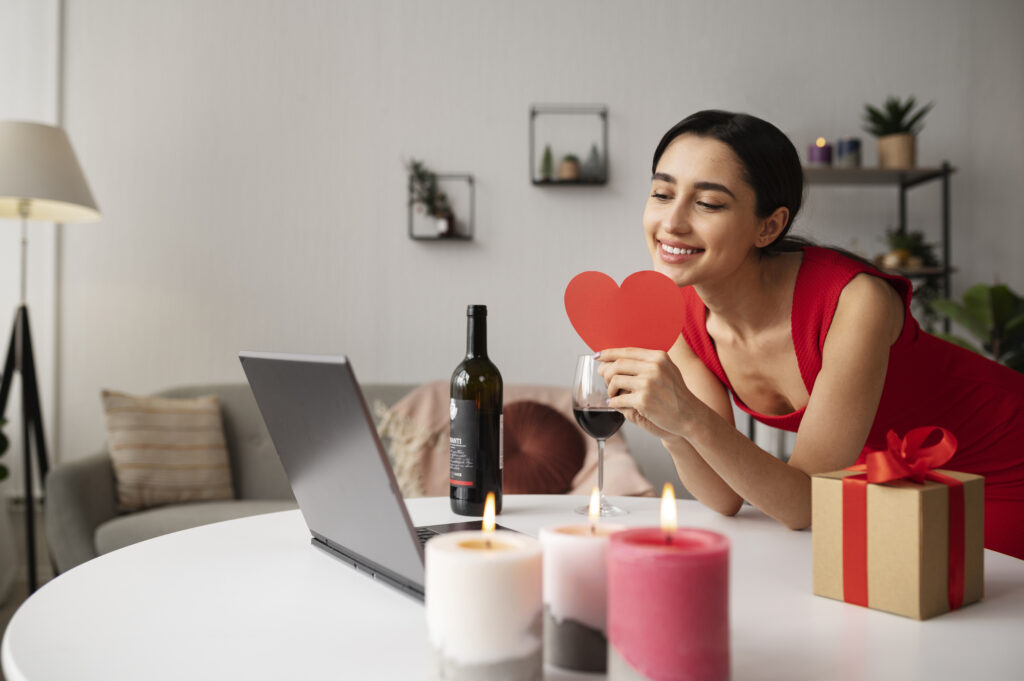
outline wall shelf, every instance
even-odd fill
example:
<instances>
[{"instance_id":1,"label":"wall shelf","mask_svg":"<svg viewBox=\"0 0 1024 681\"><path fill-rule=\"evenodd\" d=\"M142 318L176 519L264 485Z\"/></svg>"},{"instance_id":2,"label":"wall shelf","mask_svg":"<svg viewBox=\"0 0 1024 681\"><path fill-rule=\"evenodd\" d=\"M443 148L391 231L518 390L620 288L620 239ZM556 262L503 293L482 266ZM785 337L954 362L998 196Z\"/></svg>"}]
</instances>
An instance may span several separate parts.
<instances>
[{"instance_id":1,"label":"wall shelf","mask_svg":"<svg viewBox=\"0 0 1024 681\"><path fill-rule=\"evenodd\" d=\"M450 233L442 234L438 232L436 219L418 211L424 206L412 200L413 179L410 174L408 188L408 235L410 239L418 241L454 242L463 241L472 241L474 237L475 209L475 181L472 174L452 173L445 174L437 173L436 177L440 186L448 196L455 219L455 223Z\"/></svg>"},{"instance_id":2,"label":"wall shelf","mask_svg":"<svg viewBox=\"0 0 1024 681\"><path fill-rule=\"evenodd\" d=\"M608 152L608 107L603 105L537 104L530 107L529 116L529 168L531 183L536 186L554 187L565 186L601 186L607 183L609 173ZM559 165L567 155L574 155L580 160L580 177L569 179L559 179ZM540 167L545 149L550 145L552 152L553 167L550 177L543 176ZM591 156L596 151L596 159Z\"/></svg>"},{"instance_id":3,"label":"wall shelf","mask_svg":"<svg viewBox=\"0 0 1024 681\"><path fill-rule=\"evenodd\" d=\"M942 280L943 297L951 298L951 273L956 271L951 262L950 177L956 169L947 162L943 162L941 166L906 169L857 168L805 167L804 172L807 185L846 186L893 186L899 189L899 233L905 234L907 230L907 209L906 194L908 189L938 179L942 186L941 200L942 223L941 228L941 267L928 268L885 270L909 278L938 278ZM951 328L948 317L943 323L946 333Z\"/></svg>"},{"instance_id":4,"label":"wall shelf","mask_svg":"<svg viewBox=\"0 0 1024 681\"><path fill-rule=\"evenodd\" d=\"M905 170L873 168L839 168L810 166L803 169L808 184L833 185L888 185L909 188L934 179L942 177L945 171L943 167L927 168L918 168ZM950 167L948 172L955 172L955 168Z\"/></svg>"}]
</instances>

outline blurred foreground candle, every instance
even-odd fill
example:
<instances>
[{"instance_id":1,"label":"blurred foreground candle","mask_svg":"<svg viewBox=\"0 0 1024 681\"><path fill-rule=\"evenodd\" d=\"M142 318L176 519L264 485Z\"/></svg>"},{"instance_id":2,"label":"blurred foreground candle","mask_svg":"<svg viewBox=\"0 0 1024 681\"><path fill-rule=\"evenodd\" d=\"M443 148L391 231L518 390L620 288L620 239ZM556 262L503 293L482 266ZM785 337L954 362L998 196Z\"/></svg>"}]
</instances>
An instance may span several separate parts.
<instances>
[{"instance_id":1,"label":"blurred foreground candle","mask_svg":"<svg viewBox=\"0 0 1024 681\"><path fill-rule=\"evenodd\" d=\"M813 166L831 166L832 162L832 146L828 144L825 138L819 137L814 144L810 145L808 151L808 165Z\"/></svg>"},{"instance_id":2,"label":"blurred foreground candle","mask_svg":"<svg viewBox=\"0 0 1024 681\"><path fill-rule=\"evenodd\" d=\"M614 681L723 681L729 678L728 569L729 542L725 537L715 532L687 528L675 529L675 504L667 483L662 508L662 527L632 529L615 534L608 541L608 678Z\"/></svg>"},{"instance_id":3,"label":"blurred foreground candle","mask_svg":"<svg viewBox=\"0 0 1024 681\"><path fill-rule=\"evenodd\" d=\"M429 539L426 546L425 602L430 653L428 678L462 681L534 681L542 678L542 595L541 546L537 540L519 533L494 530L494 494L488 494L482 530L450 533Z\"/></svg>"},{"instance_id":4,"label":"blurred foreground candle","mask_svg":"<svg viewBox=\"0 0 1024 681\"><path fill-rule=\"evenodd\" d=\"M555 666L578 671L605 672L607 656L606 621L606 549L609 536L625 528L617 525L599 524L600 510L599 492L596 486L591 496L589 524L578 524L541 528L539 537L543 548L544 648L545 661Z\"/></svg>"}]
</instances>

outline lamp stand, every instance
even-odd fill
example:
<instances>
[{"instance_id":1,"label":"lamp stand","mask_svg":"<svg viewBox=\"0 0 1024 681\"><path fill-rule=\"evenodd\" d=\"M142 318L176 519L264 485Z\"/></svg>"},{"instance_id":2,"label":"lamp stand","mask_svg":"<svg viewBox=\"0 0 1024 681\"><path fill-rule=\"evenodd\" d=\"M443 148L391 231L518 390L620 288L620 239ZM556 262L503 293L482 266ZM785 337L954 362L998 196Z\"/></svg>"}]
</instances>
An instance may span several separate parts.
<instances>
[{"instance_id":1,"label":"lamp stand","mask_svg":"<svg viewBox=\"0 0 1024 681\"><path fill-rule=\"evenodd\" d=\"M40 484L44 483L48 470L48 460L31 338L28 310L25 300L25 256L26 250L25 217L23 212L22 221L22 281L21 288L22 300L16 312L0 386L0 415L5 413L13 375L16 370L21 375L23 444L26 545L29 594L37 589L35 529L35 513L32 468L32 445L34 441Z\"/></svg>"}]
</instances>

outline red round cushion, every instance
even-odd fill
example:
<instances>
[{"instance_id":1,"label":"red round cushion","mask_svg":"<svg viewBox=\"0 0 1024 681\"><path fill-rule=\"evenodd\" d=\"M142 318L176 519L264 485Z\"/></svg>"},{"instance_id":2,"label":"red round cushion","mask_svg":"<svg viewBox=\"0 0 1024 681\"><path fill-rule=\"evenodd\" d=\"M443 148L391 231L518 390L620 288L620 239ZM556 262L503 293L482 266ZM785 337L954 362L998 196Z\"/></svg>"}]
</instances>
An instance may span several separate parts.
<instances>
[{"instance_id":1,"label":"red round cushion","mask_svg":"<svg viewBox=\"0 0 1024 681\"><path fill-rule=\"evenodd\" d=\"M504 405L504 455L503 492L511 494L523 493L542 494L564 493L571 489L573 479L583 464L585 453L585 443L582 433L568 418L552 407L533 401L519 401Z\"/></svg>"}]
</instances>

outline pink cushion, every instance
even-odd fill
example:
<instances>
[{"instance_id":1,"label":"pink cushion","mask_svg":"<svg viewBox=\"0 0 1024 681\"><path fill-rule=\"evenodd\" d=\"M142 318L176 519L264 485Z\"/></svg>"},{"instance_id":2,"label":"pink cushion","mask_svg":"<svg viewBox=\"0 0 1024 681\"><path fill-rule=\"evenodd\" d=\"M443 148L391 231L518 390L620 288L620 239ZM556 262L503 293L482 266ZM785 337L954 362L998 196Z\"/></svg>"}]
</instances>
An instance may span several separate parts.
<instances>
[{"instance_id":1,"label":"pink cushion","mask_svg":"<svg viewBox=\"0 0 1024 681\"><path fill-rule=\"evenodd\" d=\"M585 442L578 428L557 410L535 401L525 400L504 405L504 458L503 491L509 493L560 494L568 491L576 474L582 466L585 455Z\"/></svg>"}]
</instances>

